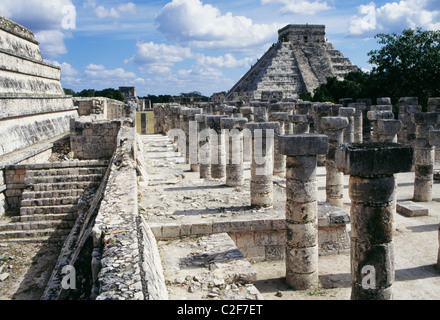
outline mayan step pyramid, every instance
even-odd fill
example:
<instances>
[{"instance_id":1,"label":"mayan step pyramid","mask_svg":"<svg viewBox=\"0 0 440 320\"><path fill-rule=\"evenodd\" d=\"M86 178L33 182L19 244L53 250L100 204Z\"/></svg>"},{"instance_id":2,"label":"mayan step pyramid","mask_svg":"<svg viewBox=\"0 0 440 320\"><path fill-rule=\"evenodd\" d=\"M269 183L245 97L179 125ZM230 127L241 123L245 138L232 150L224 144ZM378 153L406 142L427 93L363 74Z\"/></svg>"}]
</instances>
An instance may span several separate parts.
<instances>
[{"instance_id":1,"label":"mayan step pyramid","mask_svg":"<svg viewBox=\"0 0 440 320\"><path fill-rule=\"evenodd\" d=\"M328 77L336 77L341 80L350 72L358 69L349 59L344 57L340 51L334 49L333 45L325 39L325 25L288 25L278 31L280 40L270 48L257 62L237 83L227 94L226 99L233 100L238 97L253 94L253 100L264 100L265 93L276 92L281 93L283 99L297 99L301 94L309 92L313 93L314 89L325 83Z\"/></svg>"}]
</instances>

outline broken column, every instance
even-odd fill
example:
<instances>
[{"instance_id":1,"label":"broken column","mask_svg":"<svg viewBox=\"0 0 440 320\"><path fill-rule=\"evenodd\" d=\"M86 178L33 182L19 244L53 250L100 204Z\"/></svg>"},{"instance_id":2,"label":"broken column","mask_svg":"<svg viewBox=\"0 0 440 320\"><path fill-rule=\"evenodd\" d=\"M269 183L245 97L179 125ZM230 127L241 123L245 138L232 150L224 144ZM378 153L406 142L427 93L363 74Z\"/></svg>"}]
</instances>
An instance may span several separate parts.
<instances>
[{"instance_id":1,"label":"broken column","mask_svg":"<svg viewBox=\"0 0 440 320\"><path fill-rule=\"evenodd\" d=\"M246 124L246 128L252 136L252 153L253 155L251 165L251 180L250 184L251 202L251 206L268 207L273 206L273 166L274 144L275 135L279 130L279 123L275 122L261 122L257 123L250 123Z\"/></svg>"},{"instance_id":2,"label":"broken column","mask_svg":"<svg viewBox=\"0 0 440 320\"><path fill-rule=\"evenodd\" d=\"M336 150L343 142L343 130L348 126L349 122L346 117L323 117L321 120L321 126L324 131L324 134L328 136L329 151L326 155L325 165L326 167L326 201L335 206L342 207L343 205L344 175L338 169L335 160L335 154Z\"/></svg>"},{"instance_id":3,"label":"broken column","mask_svg":"<svg viewBox=\"0 0 440 320\"><path fill-rule=\"evenodd\" d=\"M343 107L339 109L339 116L348 118L348 126L344 129L343 134L344 132L343 138L343 142L346 143L354 143L354 120L355 112L356 112L355 108ZM347 100L349 99L344 99Z\"/></svg>"},{"instance_id":4,"label":"broken column","mask_svg":"<svg viewBox=\"0 0 440 320\"><path fill-rule=\"evenodd\" d=\"M210 139L211 151L211 178L216 179L221 179L225 178L226 172L226 168L225 139L223 130L221 128L220 120L227 117L226 116L218 115L207 115L205 119L207 127L211 129Z\"/></svg>"},{"instance_id":5,"label":"broken column","mask_svg":"<svg viewBox=\"0 0 440 320\"><path fill-rule=\"evenodd\" d=\"M413 148L392 143L366 143L362 144L345 144L336 151L336 159L339 169L350 176L349 191L351 202L351 265L352 287L351 300L392 300L392 285L395 279L394 262L393 223L395 212L395 173L409 172L412 166L413 156Z\"/></svg>"},{"instance_id":6,"label":"broken column","mask_svg":"<svg viewBox=\"0 0 440 320\"><path fill-rule=\"evenodd\" d=\"M198 159L199 167L199 173L200 179L206 179L211 177L211 157L210 134L210 130L208 126L207 128L206 121L206 115L202 114L198 114L195 116L195 120L198 124L199 133L198 136L198 146L199 152L198 150L199 155Z\"/></svg>"},{"instance_id":7,"label":"broken column","mask_svg":"<svg viewBox=\"0 0 440 320\"><path fill-rule=\"evenodd\" d=\"M225 134L227 142L227 150L228 148L226 163L226 185L231 187L240 186L244 185L243 164L243 131L245 124L249 121L245 118L222 118L221 121L221 128L228 131Z\"/></svg>"},{"instance_id":8,"label":"broken column","mask_svg":"<svg viewBox=\"0 0 440 320\"><path fill-rule=\"evenodd\" d=\"M429 137L429 132L434 129L434 125L437 124L440 113L419 113L413 115L413 119L416 126L416 138L414 152L415 178L414 187L414 193L413 200L417 202L427 202L432 201L432 192L435 155L434 146L430 144Z\"/></svg>"},{"instance_id":9,"label":"broken column","mask_svg":"<svg viewBox=\"0 0 440 320\"><path fill-rule=\"evenodd\" d=\"M284 175L285 171L285 156L279 152L279 148L278 137L285 134L285 128L287 127L287 123L290 123L289 116L288 112L273 112L269 114L269 120L274 122L278 122L280 125L280 129L278 133L275 137L274 161L274 168L273 175Z\"/></svg>"},{"instance_id":10,"label":"broken column","mask_svg":"<svg viewBox=\"0 0 440 320\"><path fill-rule=\"evenodd\" d=\"M286 163L286 209L285 213L286 219L286 283L291 287L297 290L304 290L318 285L318 220L317 185L316 181L317 161L317 155L326 154L328 149L328 139L326 135L304 134L302 135L286 135L280 137L280 152L287 156Z\"/></svg>"}]
</instances>

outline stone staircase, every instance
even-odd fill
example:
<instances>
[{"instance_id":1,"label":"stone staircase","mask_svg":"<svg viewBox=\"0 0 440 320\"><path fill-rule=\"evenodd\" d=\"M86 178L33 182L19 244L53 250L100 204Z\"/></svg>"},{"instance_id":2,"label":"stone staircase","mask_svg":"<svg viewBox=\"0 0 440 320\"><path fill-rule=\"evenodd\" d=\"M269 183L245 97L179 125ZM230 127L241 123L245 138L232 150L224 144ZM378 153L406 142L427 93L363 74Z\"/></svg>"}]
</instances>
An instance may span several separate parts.
<instances>
[{"instance_id":1,"label":"stone staircase","mask_svg":"<svg viewBox=\"0 0 440 320\"><path fill-rule=\"evenodd\" d=\"M73 226L78 215L78 201L85 191L98 188L107 169L109 161L94 160L92 161L83 161L47 164L40 164L32 166L26 170L25 189L22 194L20 210L20 215L12 217L5 223L0 223L0 241L19 241L23 242L60 241L64 240Z\"/></svg>"}]
</instances>

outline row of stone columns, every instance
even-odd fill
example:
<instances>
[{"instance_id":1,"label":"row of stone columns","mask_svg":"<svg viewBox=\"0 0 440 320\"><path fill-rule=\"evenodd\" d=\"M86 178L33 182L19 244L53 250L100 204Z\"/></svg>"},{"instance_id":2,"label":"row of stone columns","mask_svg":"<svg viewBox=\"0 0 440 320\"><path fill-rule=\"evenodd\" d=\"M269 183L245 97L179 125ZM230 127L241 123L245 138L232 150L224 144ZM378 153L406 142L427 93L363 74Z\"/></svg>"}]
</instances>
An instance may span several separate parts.
<instances>
[{"instance_id":1,"label":"row of stone columns","mask_svg":"<svg viewBox=\"0 0 440 320\"><path fill-rule=\"evenodd\" d=\"M310 131L311 115L288 114L288 119L293 125L292 131L295 135L283 135L281 129L283 125L285 130L286 114L276 112L268 118L277 122L248 123L250 119L232 118L220 116L197 115L196 120L217 132L219 122L221 129L236 130L228 139L229 151L235 150L226 163L227 184L231 186L242 184L242 162L232 161L233 156L239 154L241 159L243 130L247 129L254 134L258 128L262 130L259 143L255 143L258 135L252 134L252 149L253 155L251 169L251 204L259 206L270 206L273 200L273 187L272 178L274 164L272 154L274 148L278 148L278 152L285 157L286 191L286 282L295 289L306 289L317 284L318 278L317 205L316 171L319 155L326 155L327 185L327 201L340 206L342 185L341 178L342 174L350 175L349 192L351 203L351 218L352 230L351 253L352 299L391 299L394 279L393 226L393 217L395 210L395 173L410 171L415 156L416 176L420 177L422 172L429 173L431 167L424 164L427 158L432 159L432 146L440 143L440 131L433 131L433 126L438 124L438 114L416 114L412 122L417 125L416 152L410 147L394 143L402 121L395 121L389 106L377 105L367 112L367 117L372 122L374 143L358 143L342 145L344 139L356 141L356 130L343 131L355 123L356 115L359 108L340 108L339 114L343 117L321 117L318 127L325 134L300 134ZM272 129L274 133L279 135L279 144L275 147L275 139L265 139L266 129ZM266 120L265 113L261 112L261 120Z\"/></svg>"}]
</instances>

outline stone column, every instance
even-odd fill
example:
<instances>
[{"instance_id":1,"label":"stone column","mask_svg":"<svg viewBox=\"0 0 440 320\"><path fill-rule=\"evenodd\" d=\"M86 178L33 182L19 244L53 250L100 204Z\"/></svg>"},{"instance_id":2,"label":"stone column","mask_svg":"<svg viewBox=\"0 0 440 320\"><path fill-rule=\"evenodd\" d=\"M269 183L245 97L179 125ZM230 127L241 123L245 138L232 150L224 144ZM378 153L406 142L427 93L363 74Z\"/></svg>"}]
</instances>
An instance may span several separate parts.
<instances>
[{"instance_id":1,"label":"stone column","mask_svg":"<svg viewBox=\"0 0 440 320\"><path fill-rule=\"evenodd\" d=\"M428 101L428 112L440 112L440 98L438 97L434 97L436 98L429 98ZM435 151L435 161L436 165L440 166L440 146L436 146ZM440 130L440 123L433 127L437 130Z\"/></svg>"},{"instance_id":2,"label":"stone column","mask_svg":"<svg viewBox=\"0 0 440 320\"><path fill-rule=\"evenodd\" d=\"M273 167L274 145L274 139L276 134L279 130L279 123L275 122L261 122L259 123L250 123L246 124L246 128L252 135L252 153L253 155L251 165L251 180L250 184L251 202L251 206L268 207L273 206Z\"/></svg>"},{"instance_id":3,"label":"stone column","mask_svg":"<svg viewBox=\"0 0 440 320\"><path fill-rule=\"evenodd\" d=\"M373 125L372 137L372 141L374 142L378 142L379 140L378 129L377 125L378 120L389 120L394 119L394 115L392 111L386 110L379 110L381 109L377 110L369 111L367 116ZM373 106L374 108L378 108L378 106Z\"/></svg>"},{"instance_id":4,"label":"stone column","mask_svg":"<svg viewBox=\"0 0 440 320\"><path fill-rule=\"evenodd\" d=\"M343 205L344 175L339 171L335 162L335 154L336 150L343 142L343 131L349 124L347 117L323 117L321 120L321 126L324 130L324 134L328 136L329 149L327 154L325 163L326 167L326 201L335 206L342 207Z\"/></svg>"},{"instance_id":5,"label":"stone column","mask_svg":"<svg viewBox=\"0 0 440 320\"><path fill-rule=\"evenodd\" d=\"M348 105L350 106L348 107L353 108L355 109L354 120L354 142L357 143L362 143L363 141L363 114L365 109L366 111L366 107L365 103L352 103Z\"/></svg>"},{"instance_id":6,"label":"stone column","mask_svg":"<svg viewBox=\"0 0 440 320\"><path fill-rule=\"evenodd\" d=\"M226 166L226 185L231 187L240 186L244 185L243 164L243 131L245 124L249 121L245 118L222 118L221 121L221 128L228 131L225 134L228 149L227 153Z\"/></svg>"},{"instance_id":7,"label":"stone column","mask_svg":"<svg viewBox=\"0 0 440 320\"><path fill-rule=\"evenodd\" d=\"M324 130L321 126L321 118L326 117L331 117L332 107L330 104L324 103L317 103L313 105L314 123L314 128L309 132L320 134L324 134ZM318 166L325 166L326 156L324 155L319 155L318 158Z\"/></svg>"},{"instance_id":8,"label":"stone column","mask_svg":"<svg viewBox=\"0 0 440 320\"><path fill-rule=\"evenodd\" d=\"M391 119L389 120L380 120L376 121L377 127L376 125L378 140L380 142L393 142L397 143L398 139L397 134L401 131L402 125L401 121L399 120Z\"/></svg>"},{"instance_id":9,"label":"stone column","mask_svg":"<svg viewBox=\"0 0 440 320\"><path fill-rule=\"evenodd\" d=\"M437 124L440 113L421 113L413 115L414 122L416 125L416 137L414 153L415 176L414 189L414 195L413 200L417 202L427 202L432 201L432 192L435 155L434 146L430 144L429 137L429 132L434 129L434 125Z\"/></svg>"},{"instance_id":10,"label":"stone column","mask_svg":"<svg viewBox=\"0 0 440 320\"><path fill-rule=\"evenodd\" d=\"M440 130L434 130L429 132L429 143L437 148L440 148ZM439 226L439 236L438 234L439 245L438 258L437 267L440 271L440 224ZM437 120L440 120L440 116L439 119Z\"/></svg>"},{"instance_id":11,"label":"stone column","mask_svg":"<svg viewBox=\"0 0 440 320\"><path fill-rule=\"evenodd\" d=\"M257 122L267 122L268 120L267 113L267 109L268 108L259 106L260 107L254 107L254 121Z\"/></svg>"},{"instance_id":12,"label":"stone column","mask_svg":"<svg viewBox=\"0 0 440 320\"><path fill-rule=\"evenodd\" d=\"M141 121L140 125L141 129L141 135L147 135L148 133L148 121L147 114L143 112L139 115L141 115Z\"/></svg>"},{"instance_id":13,"label":"stone column","mask_svg":"<svg viewBox=\"0 0 440 320\"><path fill-rule=\"evenodd\" d=\"M363 118L362 119L362 142L370 142L372 141L371 136L371 123L367 116L368 111L370 111L371 105L371 99L357 99L357 103L362 103L366 106L365 107L362 111Z\"/></svg>"},{"instance_id":14,"label":"stone column","mask_svg":"<svg viewBox=\"0 0 440 320\"><path fill-rule=\"evenodd\" d=\"M344 130L344 135L343 142L346 143L354 143L354 116L356 111L355 108L353 108L343 107L339 109L339 116L347 118L349 122L348 126Z\"/></svg>"},{"instance_id":15,"label":"stone column","mask_svg":"<svg viewBox=\"0 0 440 320\"><path fill-rule=\"evenodd\" d=\"M288 135L280 137L280 152L287 156L286 165L286 207L285 211L286 221L286 283L291 287L297 290L304 290L318 285L318 212L316 176L317 166L317 155L327 153L328 147L328 139L326 135L305 134L301 135Z\"/></svg>"},{"instance_id":16,"label":"stone column","mask_svg":"<svg viewBox=\"0 0 440 320\"><path fill-rule=\"evenodd\" d=\"M207 127L211 129L210 139L211 151L211 177L214 179L221 179L225 178L226 172L226 164L225 143L225 139L223 129L222 131L220 121L222 118L226 118L226 116L218 115L207 115L205 119Z\"/></svg>"},{"instance_id":17,"label":"stone column","mask_svg":"<svg viewBox=\"0 0 440 320\"><path fill-rule=\"evenodd\" d=\"M289 118L293 125L292 132L293 130L293 134L302 134L309 133L310 131L310 126L312 122L313 124L313 116L311 115L305 114L303 115L290 115Z\"/></svg>"},{"instance_id":18,"label":"stone column","mask_svg":"<svg viewBox=\"0 0 440 320\"><path fill-rule=\"evenodd\" d=\"M398 135L398 142L402 144L414 146L415 137L415 126L413 122L412 124L411 117L411 113L418 113L422 112L421 106L418 106L418 97L404 97L399 99L399 105L398 118L402 123L402 128Z\"/></svg>"},{"instance_id":19,"label":"stone column","mask_svg":"<svg viewBox=\"0 0 440 320\"><path fill-rule=\"evenodd\" d=\"M206 179L211 177L211 157L210 134L209 129L206 125L206 115L202 114L198 114L195 116L195 120L198 124L199 128L198 142L199 152L198 163L199 161L199 167L200 179Z\"/></svg>"},{"instance_id":20,"label":"stone column","mask_svg":"<svg viewBox=\"0 0 440 320\"><path fill-rule=\"evenodd\" d=\"M350 176L349 192L351 200L351 265L352 287L351 300L392 300L392 285L395 278L394 259L393 224L395 212L393 204L395 200L395 174L401 172L409 172L412 166L413 156L413 148L399 144L381 143L366 143L362 144L347 144L340 147L336 153L336 158L339 169Z\"/></svg>"},{"instance_id":21,"label":"stone column","mask_svg":"<svg viewBox=\"0 0 440 320\"><path fill-rule=\"evenodd\" d=\"M283 176L285 173L285 163L286 159L285 155L281 154L279 151L279 141L278 137L286 134L285 133L286 124L290 122L289 118L289 114L286 112L274 112L269 114L269 120L274 122L278 122L280 124L280 128L279 132L275 137L274 161L274 169L273 174Z\"/></svg>"}]
</instances>

